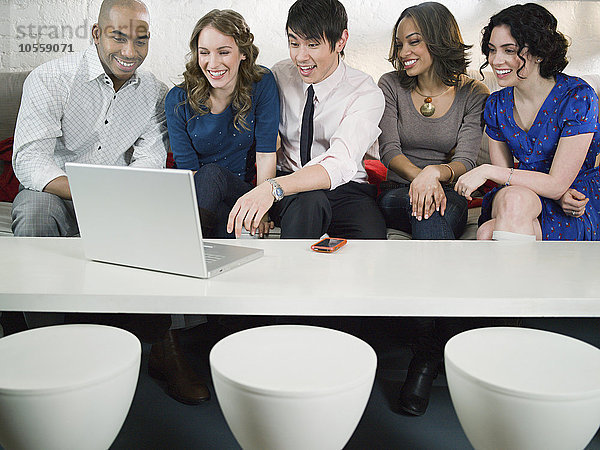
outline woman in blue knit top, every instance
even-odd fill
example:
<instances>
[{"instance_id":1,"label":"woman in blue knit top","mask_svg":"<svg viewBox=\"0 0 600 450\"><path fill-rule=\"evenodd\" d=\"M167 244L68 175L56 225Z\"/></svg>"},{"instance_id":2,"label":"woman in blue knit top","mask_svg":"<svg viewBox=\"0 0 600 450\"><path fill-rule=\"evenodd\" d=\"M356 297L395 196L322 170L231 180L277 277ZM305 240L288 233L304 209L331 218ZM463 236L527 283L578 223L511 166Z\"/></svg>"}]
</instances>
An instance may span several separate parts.
<instances>
[{"instance_id":1,"label":"woman in blue knit top","mask_svg":"<svg viewBox=\"0 0 600 450\"><path fill-rule=\"evenodd\" d=\"M254 176L258 184L275 175L276 157L276 145L279 117L279 98L275 79L269 70L256 64L258 49L253 43L253 36L243 17L235 11L214 9L198 21L191 36L189 60L184 73L184 82L170 90L165 101L166 114L171 147L177 169L193 170L203 233L205 237L228 237L225 227L229 211L238 198L251 189ZM262 237L272 226L265 214L258 230Z\"/></svg>"}]
</instances>

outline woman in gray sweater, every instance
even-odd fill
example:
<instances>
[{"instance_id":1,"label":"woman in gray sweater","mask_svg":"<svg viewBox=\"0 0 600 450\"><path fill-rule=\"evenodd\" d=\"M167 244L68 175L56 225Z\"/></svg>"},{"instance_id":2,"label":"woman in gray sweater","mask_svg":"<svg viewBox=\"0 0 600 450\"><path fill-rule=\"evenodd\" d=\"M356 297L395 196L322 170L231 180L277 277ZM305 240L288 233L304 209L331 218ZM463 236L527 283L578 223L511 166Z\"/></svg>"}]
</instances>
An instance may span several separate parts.
<instances>
[{"instance_id":1,"label":"woman in gray sweater","mask_svg":"<svg viewBox=\"0 0 600 450\"><path fill-rule=\"evenodd\" d=\"M474 167L482 138L482 111L489 91L484 84L466 76L468 46L464 44L456 20L446 7L436 2L427 2L408 8L403 11L394 28L389 60L396 70L382 76L379 83L386 100L386 107L380 125L382 131L379 141L381 160L389 170L378 201L388 227L399 229L412 234L413 239L457 239L463 233L467 219L467 200L453 190L453 183L458 177ZM413 358L409 367L409 373L400 394L399 407L412 415L422 415L427 407L431 386L441 364L445 342L462 327L460 319L418 319Z\"/></svg>"}]
</instances>

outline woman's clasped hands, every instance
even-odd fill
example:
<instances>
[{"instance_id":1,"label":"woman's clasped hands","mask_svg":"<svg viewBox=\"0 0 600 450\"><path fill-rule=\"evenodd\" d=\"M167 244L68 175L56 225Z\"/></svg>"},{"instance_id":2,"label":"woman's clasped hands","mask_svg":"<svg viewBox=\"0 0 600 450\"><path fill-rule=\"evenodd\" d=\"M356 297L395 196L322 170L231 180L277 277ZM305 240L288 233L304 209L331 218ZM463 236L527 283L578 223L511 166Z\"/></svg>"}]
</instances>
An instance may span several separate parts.
<instances>
[{"instance_id":1,"label":"woman's clasped hands","mask_svg":"<svg viewBox=\"0 0 600 450\"><path fill-rule=\"evenodd\" d=\"M412 181L409 188L409 193L410 203L412 207L412 216L418 220L427 219L437 210L443 217L446 207L446 196L439 180L440 176L440 172L437 166L431 165L425 167Z\"/></svg>"}]
</instances>

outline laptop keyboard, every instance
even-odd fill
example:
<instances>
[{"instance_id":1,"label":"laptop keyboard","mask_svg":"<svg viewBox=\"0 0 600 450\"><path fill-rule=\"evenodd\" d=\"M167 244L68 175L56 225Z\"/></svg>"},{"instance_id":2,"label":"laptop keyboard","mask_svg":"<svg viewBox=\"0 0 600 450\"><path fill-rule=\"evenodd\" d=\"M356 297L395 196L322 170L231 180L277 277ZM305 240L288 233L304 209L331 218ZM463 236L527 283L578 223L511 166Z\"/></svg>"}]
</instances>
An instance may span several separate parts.
<instances>
[{"instance_id":1,"label":"laptop keyboard","mask_svg":"<svg viewBox=\"0 0 600 450\"><path fill-rule=\"evenodd\" d=\"M212 263L220 260L224 258L224 255L221 254L211 253L212 247L206 246L204 248L205 255L205 259L207 263Z\"/></svg>"}]
</instances>

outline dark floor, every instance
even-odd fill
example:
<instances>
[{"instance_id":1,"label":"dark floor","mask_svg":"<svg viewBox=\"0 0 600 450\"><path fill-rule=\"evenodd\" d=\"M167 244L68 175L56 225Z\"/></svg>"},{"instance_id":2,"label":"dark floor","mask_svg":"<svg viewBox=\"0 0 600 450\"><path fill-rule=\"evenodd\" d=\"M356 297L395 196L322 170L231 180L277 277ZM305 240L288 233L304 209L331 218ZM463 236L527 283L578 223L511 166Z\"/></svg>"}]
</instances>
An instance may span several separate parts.
<instances>
[{"instance_id":1,"label":"dark floor","mask_svg":"<svg viewBox=\"0 0 600 450\"><path fill-rule=\"evenodd\" d=\"M440 376L436 381L429 408L423 417L410 417L393 412L391 406L404 379L411 354L407 344L409 339L396 331L389 319L368 319L366 329L364 322L361 334L377 351L379 359L376 381L366 410L346 449L360 450L369 449L420 449L427 450L467 449L471 448L461 428L451 403L444 376ZM180 404L166 396L158 385L147 375L146 368L149 346L144 346L144 355L140 379L132 407L125 424L111 449L211 449L220 450L240 448L227 426L215 399L201 406L187 406ZM546 329L571 335L600 347L599 319L528 319L523 321L524 326ZM207 360L211 342L217 340L222 330L215 332L206 324L203 336L194 330L185 337L185 347L196 368L208 376ZM600 432L587 448L600 450Z\"/></svg>"},{"instance_id":2,"label":"dark floor","mask_svg":"<svg viewBox=\"0 0 600 450\"><path fill-rule=\"evenodd\" d=\"M440 375L436 381L427 413L421 417L412 417L393 412L392 405L404 378L411 355L408 344L410 340L410 333L399 331L396 319L364 319L359 332L356 322L344 323L374 347L378 354L378 371L374 387L365 412L355 432L345 448L354 450L375 449L424 449L428 450L467 449L471 448L461 428L452 406L444 376ZM154 449L206 449L223 450L240 448L227 426L215 398L199 406L185 406L165 395L161 388L147 373L147 362L150 346L144 343L142 366L138 385L130 412L111 450ZM187 355L195 368L209 379L208 353L212 345L225 335L242 327L261 325L262 319L251 318L240 321L235 319L219 320L213 319L209 323L186 332L182 340ZM524 319L522 325L567 334L600 347L599 319ZM600 432L595 437L587 448L600 450Z\"/></svg>"}]
</instances>

